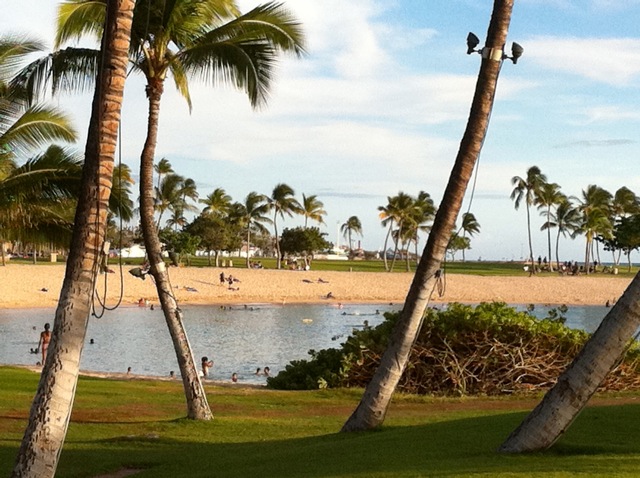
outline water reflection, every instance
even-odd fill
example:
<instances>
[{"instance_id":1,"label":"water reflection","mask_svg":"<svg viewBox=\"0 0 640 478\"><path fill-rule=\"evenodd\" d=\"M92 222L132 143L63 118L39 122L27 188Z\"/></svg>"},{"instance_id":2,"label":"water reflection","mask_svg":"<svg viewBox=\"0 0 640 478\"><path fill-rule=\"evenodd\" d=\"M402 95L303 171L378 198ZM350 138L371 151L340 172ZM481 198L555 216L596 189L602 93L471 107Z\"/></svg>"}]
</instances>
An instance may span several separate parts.
<instances>
[{"instance_id":1,"label":"water reflection","mask_svg":"<svg viewBox=\"0 0 640 478\"><path fill-rule=\"evenodd\" d=\"M224 308L209 306L188 306L183 308L185 325L197 363L203 355L215 360L211 378L219 380L230 380L232 373L238 373L239 382L264 383L264 377L255 376L255 369L269 366L273 375L284 368L290 361L308 358L307 350L337 347L356 328L363 326L365 319L373 327L383 320L383 313L400 306L363 305L345 305L342 309L334 306L302 305L275 306L271 305L238 306ZM89 324L80 369L108 372L125 372L129 366L135 374L167 376L171 370L179 373L174 351L161 310L152 310L136 307L126 307L107 314L101 319L92 318ZM40 357L29 353L29 349L37 346L39 335L44 323L53 321L54 309L45 309L0 310L0 335L4 339L0 350L0 363L21 364L35 364Z\"/></svg>"},{"instance_id":2,"label":"water reflection","mask_svg":"<svg viewBox=\"0 0 640 478\"><path fill-rule=\"evenodd\" d=\"M383 312L397 310L400 306L363 305L346 305L342 308L324 305L259 305L250 307L184 306L185 325L197 363L203 355L214 360L212 379L229 381L233 372L238 373L239 382L262 383L265 379L254 374L256 369L268 366L275 375L291 361L308 358L307 351L339 346L354 328L362 327L366 319L372 327L383 321ZM104 372L125 372L130 366L134 374L168 376L171 370L179 373L173 348L161 310L132 307L122 307L100 319L91 318L81 363L81 369ZM0 336L3 340L0 349L0 364L35 364L40 356L29 353L30 348L35 348L44 323L53 321L54 309L0 309ZM570 307L565 314L567 326L594 332L609 308L595 307ZM552 306L536 306L532 313L538 317L545 317ZM518 310L525 310L525 305L519 305Z\"/></svg>"}]
</instances>

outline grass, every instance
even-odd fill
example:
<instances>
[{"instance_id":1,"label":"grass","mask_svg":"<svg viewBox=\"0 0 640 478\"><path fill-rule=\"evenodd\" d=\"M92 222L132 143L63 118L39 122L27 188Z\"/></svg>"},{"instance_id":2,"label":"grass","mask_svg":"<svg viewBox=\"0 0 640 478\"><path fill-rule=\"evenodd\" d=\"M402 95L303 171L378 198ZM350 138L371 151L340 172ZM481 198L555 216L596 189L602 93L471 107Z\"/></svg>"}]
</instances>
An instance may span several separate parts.
<instances>
[{"instance_id":1,"label":"grass","mask_svg":"<svg viewBox=\"0 0 640 478\"><path fill-rule=\"evenodd\" d=\"M208 397L216 419L203 423L183 419L184 409L181 383L166 381L121 381L81 378L71 423L58 470L60 477L91 477L127 468L142 470L136 477L333 477L448 477L487 476L496 477L537 476L554 477L637 476L640 463L640 407L636 402L640 395L627 394L600 396L595 399L596 404L586 409L557 445L550 451L519 456L499 456L494 450L535 404L538 399L509 397L498 399L475 398L453 399L406 396L396 396L383 428L374 432L343 434L337 432L360 398L361 390L294 392L207 386ZM31 400L38 378L37 374L17 368L0 367L0 475L8 477L24 430Z\"/></svg>"},{"instance_id":2,"label":"grass","mask_svg":"<svg viewBox=\"0 0 640 478\"><path fill-rule=\"evenodd\" d=\"M523 269L523 264L517 261L513 262L485 261L468 261L464 262L446 262L443 266L448 273L459 274L470 274L488 276L525 276L529 275ZM385 272L383 260L355 260L351 261L321 260L315 260L312 264L312 270L319 271ZM632 278L640 270L639 266L633 266L629 272L626 264L620 264L618 276ZM210 267L208 257L193 257L191 261L191 267ZM266 269L276 269L276 263L274 258L257 258ZM139 265L143 262L142 258L123 259L124 266L132 266ZM242 269L246 268L246 260L241 258L233 258L233 268ZM406 262L397 260L393 272L406 272ZM32 259L12 258L9 262L19 264L33 264ZM539 276L557 276L557 272L540 272ZM593 277L613 277L609 274L596 273ZM52 264L46 259L39 259L37 264ZM110 264L117 265L117 259L111 259ZM415 263L411 262L411 272L415 271ZM59 257L57 263L61 265L65 262Z\"/></svg>"}]
</instances>

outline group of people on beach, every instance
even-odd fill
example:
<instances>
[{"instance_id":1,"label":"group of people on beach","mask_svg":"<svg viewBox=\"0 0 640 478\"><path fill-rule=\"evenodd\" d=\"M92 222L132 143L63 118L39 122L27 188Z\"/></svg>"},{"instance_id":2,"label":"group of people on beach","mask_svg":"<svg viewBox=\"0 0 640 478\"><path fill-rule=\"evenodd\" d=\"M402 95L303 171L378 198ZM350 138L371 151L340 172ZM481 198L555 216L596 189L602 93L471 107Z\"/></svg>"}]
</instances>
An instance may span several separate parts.
<instances>
[{"instance_id":1,"label":"group of people on beach","mask_svg":"<svg viewBox=\"0 0 640 478\"><path fill-rule=\"evenodd\" d=\"M239 283L240 281L239 279L230 274L227 276L225 276L224 271L220 273L219 277L220 285L224 286L228 283L228 289L234 291L240 290L239 286L235 286L235 283Z\"/></svg>"}]
</instances>

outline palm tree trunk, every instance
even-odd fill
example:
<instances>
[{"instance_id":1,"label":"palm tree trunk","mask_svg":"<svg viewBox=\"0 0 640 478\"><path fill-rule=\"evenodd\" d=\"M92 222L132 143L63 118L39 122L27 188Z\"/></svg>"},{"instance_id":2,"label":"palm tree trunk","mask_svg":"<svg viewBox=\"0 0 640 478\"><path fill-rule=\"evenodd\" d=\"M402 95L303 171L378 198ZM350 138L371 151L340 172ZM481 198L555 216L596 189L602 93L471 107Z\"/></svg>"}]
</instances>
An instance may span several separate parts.
<instances>
[{"instance_id":1,"label":"palm tree trunk","mask_svg":"<svg viewBox=\"0 0 640 478\"><path fill-rule=\"evenodd\" d=\"M552 254L551 256L552 249L551 232L549 227L547 227L548 243L548 262L549 272L553 272L552 261ZM549 224L550 218L550 206L548 206L547 213L547 225Z\"/></svg>"},{"instance_id":2,"label":"palm tree trunk","mask_svg":"<svg viewBox=\"0 0 640 478\"><path fill-rule=\"evenodd\" d=\"M629 341L640 325L640 303L637 299L640 295L640 274L638 274L604 319L598 328L569 367L561 375L556 384L545 396L541 402L499 448L500 452L515 453L536 451L548 448L562 435L575 419L610 371L616 367L622 354L626 351Z\"/></svg>"},{"instance_id":3,"label":"palm tree trunk","mask_svg":"<svg viewBox=\"0 0 640 478\"><path fill-rule=\"evenodd\" d=\"M246 263L246 267L249 268L250 266L249 253L248 255L250 240L250 229L251 225L249 224L247 227L247 250ZM279 265L278 268L279 270Z\"/></svg>"},{"instance_id":4,"label":"palm tree trunk","mask_svg":"<svg viewBox=\"0 0 640 478\"><path fill-rule=\"evenodd\" d=\"M390 271L388 264L387 256L386 251L387 253L388 239L392 231L392 227L393 223L391 222L386 236L385 239L383 249L383 257L384 261L385 271Z\"/></svg>"},{"instance_id":5,"label":"palm tree trunk","mask_svg":"<svg viewBox=\"0 0 640 478\"><path fill-rule=\"evenodd\" d=\"M179 368L181 373L187 406L187 417L193 419L208 420L213 417L198 373L197 368L183 322L183 315L173 294L166 266L162 256L162 249L154 222L153 169L155 150L157 141L158 123L160 104L163 88L162 79L155 82L151 80L147 86L147 94L149 101L149 112L147 137L141 154L140 171L140 216L145 246L150 265L150 272L154 278L159 299L175 350Z\"/></svg>"},{"instance_id":6,"label":"palm tree trunk","mask_svg":"<svg viewBox=\"0 0 640 478\"><path fill-rule=\"evenodd\" d=\"M560 270L559 251L559 245L560 231L560 227L558 227L558 230L556 239L555 252L557 269Z\"/></svg>"},{"instance_id":7,"label":"palm tree trunk","mask_svg":"<svg viewBox=\"0 0 640 478\"><path fill-rule=\"evenodd\" d=\"M81 189L76 213L71 245L64 279L55 316L51 340L34 400L32 404L29 419L12 474L14 478L45 478L54 476L69 424L93 293L107 222L108 200L110 196L120 114L128 60L128 52L134 0L108 1L102 51L103 57L93 100L91 119L87 139Z\"/></svg>"},{"instance_id":8,"label":"palm tree trunk","mask_svg":"<svg viewBox=\"0 0 640 478\"><path fill-rule=\"evenodd\" d=\"M356 431L370 429L382 424L393 393L405 369L412 348L421 327L424 313L439 276L439 270L458 214L460 210L466 189L485 138L502 61L489 54L482 61L468 122L441 204L436 214L433 226L406 299L403 309L390 338L389 344L383 355L379 366L366 388L360 403L344 425L341 431ZM495 0L492 16L487 35L486 52L502 51L506 40L514 0Z\"/></svg>"},{"instance_id":9,"label":"palm tree trunk","mask_svg":"<svg viewBox=\"0 0 640 478\"><path fill-rule=\"evenodd\" d=\"M398 253L398 243L399 243L402 232L402 221L397 225L399 226L395 240L394 254L390 268L391 271L393 271L395 265L397 253Z\"/></svg>"},{"instance_id":10,"label":"palm tree trunk","mask_svg":"<svg viewBox=\"0 0 640 478\"><path fill-rule=\"evenodd\" d=\"M528 242L530 254L531 268L530 275L537 273L535 267L535 262L532 244L531 228L530 211L529 203L527 200L526 204L527 220L528 238Z\"/></svg>"},{"instance_id":11,"label":"palm tree trunk","mask_svg":"<svg viewBox=\"0 0 640 478\"><path fill-rule=\"evenodd\" d=\"M273 221L274 226L275 240L276 251L277 265L277 269L281 269L281 255L279 241L278 237L277 220L277 211L274 217L274 223ZM247 252L247 267L249 267L248 250Z\"/></svg>"}]
</instances>

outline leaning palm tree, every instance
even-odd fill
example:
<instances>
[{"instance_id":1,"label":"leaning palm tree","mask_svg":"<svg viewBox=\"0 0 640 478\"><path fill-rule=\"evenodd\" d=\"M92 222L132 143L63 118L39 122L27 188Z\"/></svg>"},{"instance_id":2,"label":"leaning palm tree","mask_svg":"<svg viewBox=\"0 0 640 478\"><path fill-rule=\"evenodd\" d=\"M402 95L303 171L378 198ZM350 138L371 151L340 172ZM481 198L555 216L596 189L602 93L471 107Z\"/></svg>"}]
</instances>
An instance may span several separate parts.
<instances>
[{"instance_id":1,"label":"leaning palm tree","mask_svg":"<svg viewBox=\"0 0 640 478\"><path fill-rule=\"evenodd\" d=\"M308 226L308 220L310 219L319 223L320 224L324 224L324 220L323 217L327 214L324 208L323 202L318 199L316 195L306 196L304 193L302 196L303 200L301 205L302 207L302 213L305 218L305 225L304 223L305 230Z\"/></svg>"},{"instance_id":2,"label":"leaning palm tree","mask_svg":"<svg viewBox=\"0 0 640 478\"><path fill-rule=\"evenodd\" d=\"M514 202L515 210L519 209L521 203L524 199L527 215L527 228L529 249L530 273L534 275L536 271L535 266L533 248L531 234L531 228L530 207L535 204L536 199L544 183L546 183L546 177L537 166L533 166L528 169L525 177L514 176L510 181L514 187L510 197Z\"/></svg>"},{"instance_id":3,"label":"leaning palm tree","mask_svg":"<svg viewBox=\"0 0 640 478\"><path fill-rule=\"evenodd\" d=\"M347 219L347 221L341 225L340 229L343 234L343 237L348 240L350 253L353 249L352 244L352 235L362 235L362 224L357 216L352 216Z\"/></svg>"},{"instance_id":4,"label":"leaning palm tree","mask_svg":"<svg viewBox=\"0 0 640 478\"><path fill-rule=\"evenodd\" d=\"M134 14L130 54L131 70L144 76L146 83L145 91L148 101L148 116L147 133L140 159L140 220L146 249L159 298L172 339L183 381L189 417L209 419L211 414L182 321L182 313L171 290L154 219L153 167L158 134L160 105L167 77L172 77L179 93L184 97L190 108L189 77L209 80L213 83L228 82L245 91L254 107L265 104L270 87L275 60L281 52L292 52L298 56L303 53L302 35L299 23L278 3L266 3L241 16L233 0L137 0ZM106 0L70 0L61 6L56 42L58 46L85 35L99 34L102 30ZM33 77L50 66L53 86L77 86L83 83L90 68L98 63L88 50L77 50L77 57L66 48L32 69ZM61 70L60 63L70 67Z\"/></svg>"},{"instance_id":5,"label":"leaning palm tree","mask_svg":"<svg viewBox=\"0 0 640 478\"><path fill-rule=\"evenodd\" d=\"M103 55L93 102L91 118L88 131L82 180L71 246L53 327L51 340L34 400L31 407L28 423L11 476L25 478L49 478L54 477L70 419L82 352L91 306L91 299L97 275L107 222L108 201L111 185L118 127L125 80L130 27L134 4L133 0L109 1L104 31Z\"/></svg>"},{"instance_id":6,"label":"leaning palm tree","mask_svg":"<svg viewBox=\"0 0 640 478\"><path fill-rule=\"evenodd\" d=\"M549 183L545 182L541 187L535 199L535 203L540 211L540 214L546 216L546 222L541 226L541 230L547 230L548 251L549 265L549 270L553 271L551 250L551 230L550 226L551 212L553 207L556 207L564 201L566 197L560 190L560 186L556 183Z\"/></svg>"},{"instance_id":7,"label":"leaning palm tree","mask_svg":"<svg viewBox=\"0 0 640 478\"><path fill-rule=\"evenodd\" d=\"M488 125L498 78L502 63L502 56L495 55L504 49L514 0L495 0L492 17L489 27L481 66L467 126L443 197L405 302L378 367L367 387L361 400L356 409L343 426L341 431L356 431L374 428L383 423L393 393L405 369L413 345L420 330L424 313L437 282L440 268L450 236L461 206L465 192L483 143Z\"/></svg>"},{"instance_id":8,"label":"leaning palm tree","mask_svg":"<svg viewBox=\"0 0 640 478\"><path fill-rule=\"evenodd\" d=\"M301 214L303 209L299 202L294 198L294 190L286 184L280 183L274 187L272 194L268 199L269 208L273 213L272 223L274 227L277 265L277 269L281 269L281 254L278 233L277 222L277 218L280 217L284 219L284 215L291 217L295 214Z\"/></svg>"}]
</instances>

